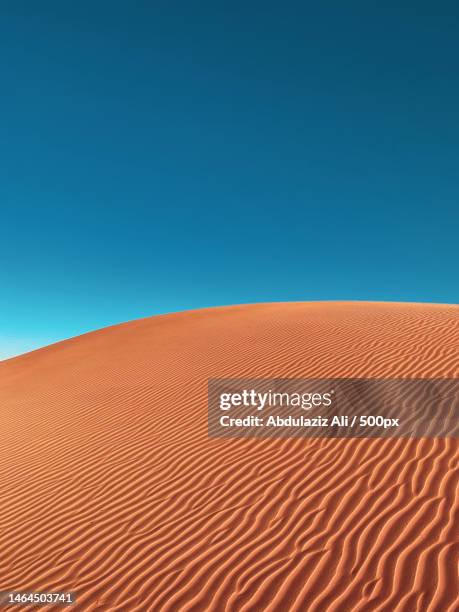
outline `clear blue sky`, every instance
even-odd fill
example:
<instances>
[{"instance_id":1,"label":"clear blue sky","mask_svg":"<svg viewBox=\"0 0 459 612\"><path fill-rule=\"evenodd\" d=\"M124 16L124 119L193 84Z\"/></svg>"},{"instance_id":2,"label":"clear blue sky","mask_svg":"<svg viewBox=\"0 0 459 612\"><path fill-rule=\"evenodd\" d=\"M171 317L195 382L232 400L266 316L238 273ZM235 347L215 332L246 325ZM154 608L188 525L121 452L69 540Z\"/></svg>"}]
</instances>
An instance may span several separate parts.
<instances>
[{"instance_id":1,"label":"clear blue sky","mask_svg":"<svg viewBox=\"0 0 459 612\"><path fill-rule=\"evenodd\" d=\"M106 325L158 313L232 303L330 299L459 302L458 264L459 186L459 6L457 2L255 2L125 1L37 2L2 2L0 8L1 97L0 222L0 358Z\"/></svg>"}]
</instances>

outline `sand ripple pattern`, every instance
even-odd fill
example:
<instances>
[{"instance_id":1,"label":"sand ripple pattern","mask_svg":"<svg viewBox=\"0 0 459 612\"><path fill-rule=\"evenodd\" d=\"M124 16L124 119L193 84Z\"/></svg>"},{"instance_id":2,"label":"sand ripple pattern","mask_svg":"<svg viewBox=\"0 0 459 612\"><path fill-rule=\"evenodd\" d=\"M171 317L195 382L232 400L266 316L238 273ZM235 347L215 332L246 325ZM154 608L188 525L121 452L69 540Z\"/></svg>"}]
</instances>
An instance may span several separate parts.
<instances>
[{"instance_id":1,"label":"sand ripple pattern","mask_svg":"<svg viewBox=\"0 0 459 612\"><path fill-rule=\"evenodd\" d=\"M458 441L451 439L208 439L206 395L208 377L381 377L459 378L459 306L337 302L268 304L211 309L150 318L100 330L0 363L0 413L2 418L0 464L0 589L78 591L77 611L279 611L338 612L359 611L453 612L458 588ZM34 608L10 606L10 611Z\"/></svg>"}]
</instances>

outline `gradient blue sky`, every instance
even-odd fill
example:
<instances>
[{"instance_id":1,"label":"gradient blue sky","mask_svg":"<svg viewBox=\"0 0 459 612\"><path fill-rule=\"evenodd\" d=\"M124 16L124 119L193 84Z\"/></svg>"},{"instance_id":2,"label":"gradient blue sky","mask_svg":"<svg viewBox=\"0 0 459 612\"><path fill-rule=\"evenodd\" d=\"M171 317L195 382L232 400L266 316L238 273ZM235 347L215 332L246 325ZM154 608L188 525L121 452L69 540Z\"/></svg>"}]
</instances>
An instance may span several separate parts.
<instances>
[{"instance_id":1,"label":"gradient blue sky","mask_svg":"<svg viewBox=\"0 0 459 612\"><path fill-rule=\"evenodd\" d=\"M1 96L0 223L0 359L92 329L138 317L184 309L245 302L331 299L458 302L459 10L458 2L251 2L129 1L33 2L1 2L0 9Z\"/></svg>"}]
</instances>

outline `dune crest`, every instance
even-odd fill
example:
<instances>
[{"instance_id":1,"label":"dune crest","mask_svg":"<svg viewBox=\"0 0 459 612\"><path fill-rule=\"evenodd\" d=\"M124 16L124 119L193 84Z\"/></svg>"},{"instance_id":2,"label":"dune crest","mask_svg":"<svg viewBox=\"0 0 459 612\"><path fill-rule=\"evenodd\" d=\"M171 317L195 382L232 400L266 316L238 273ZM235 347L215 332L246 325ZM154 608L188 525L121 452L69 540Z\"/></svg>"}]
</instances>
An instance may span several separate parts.
<instances>
[{"instance_id":1,"label":"dune crest","mask_svg":"<svg viewBox=\"0 0 459 612\"><path fill-rule=\"evenodd\" d=\"M306 611L454 611L457 577L458 441L453 439L209 439L207 435L207 379L221 377L374 377L459 378L459 307L454 305L318 302L265 304L208 309L142 319L80 336L0 363L0 406L2 422L0 461L0 589L76 591L78 600L71 610L164 611Z\"/></svg>"}]
</instances>

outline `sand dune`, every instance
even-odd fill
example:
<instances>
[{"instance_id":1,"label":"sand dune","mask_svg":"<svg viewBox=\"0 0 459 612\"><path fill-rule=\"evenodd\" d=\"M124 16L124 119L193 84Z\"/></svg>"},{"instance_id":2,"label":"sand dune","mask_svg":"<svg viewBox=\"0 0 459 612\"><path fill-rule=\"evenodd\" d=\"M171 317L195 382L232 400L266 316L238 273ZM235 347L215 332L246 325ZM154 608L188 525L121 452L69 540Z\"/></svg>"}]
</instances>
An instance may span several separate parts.
<instances>
[{"instance_id":1,"label":"sand dune","mask_svg":"<svg viewBox=\"0 0 459 612\"><path fill-rule=\"evenodd\" d=\"M0 463L0 589L77 591L79 600L72 610L165 611L369 611L453 611L457 586L458 441L451 439L208 439L207 433L207 378L212 377L459 377L459 306L370 303L293 303L228 307L154 317L100 330L0 363L1 440Z\"/></svg>"}]
</instances>

